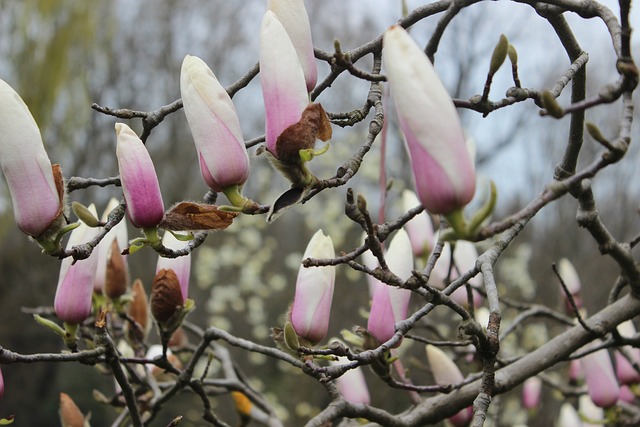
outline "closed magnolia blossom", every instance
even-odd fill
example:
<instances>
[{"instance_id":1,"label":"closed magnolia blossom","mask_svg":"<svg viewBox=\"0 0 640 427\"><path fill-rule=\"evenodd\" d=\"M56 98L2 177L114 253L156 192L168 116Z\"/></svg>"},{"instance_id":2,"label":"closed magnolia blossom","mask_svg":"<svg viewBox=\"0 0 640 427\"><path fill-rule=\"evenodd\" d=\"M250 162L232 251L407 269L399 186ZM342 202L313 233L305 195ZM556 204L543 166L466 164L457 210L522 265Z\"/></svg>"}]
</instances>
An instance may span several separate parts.
<instances>
[{"instance_id":1,"label":"closed magnolia blossom","mask_svg":"<svg viewBox=\"0 0 640 427\"><path fill-rule=\"evenodd\" d=\"M423 211L406 223L404 227L408 233L412 246L414 256L418 257L428 255L434 246L435 239L433 225L427 212ZM410 190L404 190L402 194L402 207L405 212L420 205L420 201L414 192Z\"/></svg>"},{"instance_id":2,"label":"closed magnolia blossom","mask_svg":"<svg viewBox=\"0 0 640 427\"><path fill-rule=\"evenodd\" d=\"M402 289L378 282L373 295L372 304L367 326L368 331L379 343L383 343L392 338L395 333L395 323L406 319L411 292L407 289ZM385 257L390 271L403 280L407 280L412 275L413 265L413 255L410 241L408 235L404 230L400 229L392 239Z\"/></svg>"},{"instance_id":3,"label":"closed magnolia blossom","mask_svg":"<svg viewBox=\"0 0 640 427\"><path fill-rule=\"evenodd\" d=\"M612 363L607 349L601 349L586 355L580 359L586 382L589 396L595 405L602 408L607 408L611 407L617 403L619 395L619 387L617 379L615 375Z\"/></svg>"},{"instance_id":4,"label":"closed magnolia blossom","mask_svg":"<svg viewBox=\"0 0 640 427\"><path fill-rule=\"evenodd\" d=\"M190 253L186 255L174 258L163 257L159 257L157 262L156 273L163 269L169 269L174 271L179 281L183 303L188 297L188 292L191 267L191 255ZM189 243L177 239L169 232L165 232L162 242L165 247L175 250L179 250L185 248Z\"/></svg>"},{"instance_id":5,"label":"closed magnolia blossom","mask_svg":"<svg viewBox=\"0 0 640 427\"><path fill-rule=\"evenodd\" d=\"M373 270L379 266L379 261L371 251L367 250L362 256L362 263L368 268ZM370 299L371 297L372 299L379 284L381 284L380 280L368 274L367 273L366 277ZM366 237L366 233L365 232L363 239L363 244Z\"/></svg>"},{"instance_id":6,"label":"closed magnolia blossom","mask_svg":"<svg viewBox=\"0 0 640 427\"><path fill-rule=\"evenodd\" d=\"M2 371L0 368L0 399L3 397L5 389L4 382L3 373L2 375Z\"/></svg>"},{"instance_id":7,"label":"closed magnolia blossom","mask_svg":"<svg viewBox=\"0 0 640 427\"><path fill-rule=\"evenodd\" d=\"M522 404L524 408L531 410L536 409L540 406L541 400L542 380L536 376L528 378L523 384L522 397Z\"/></svg>"},{"instance_id":8,"label":"closed magnolia blossom","mask_svg":"<svg viewBox=\"0 0 640 427\"><path fill-rule=\"evenodd\" d=\"M561 406L556 427L579 427L583 426L580 416L576 410L570 403L566 402Z\"/></svg>"},{"instance_id":9,"label":"closed magnolia blossom","mask_svg":"<svg viewBox=\"0 0 640 427\"><path fill-rule=\"evenodd\" d=\"M464 378L460 370L452 360L447 355L444 351L432 345L427 345L426 348L427 359L436 383L440 385L454 385L460 383ZM464 426L468 425L473 415L472 407L469 407L462 410L448 420L455 426Z\"/></svg>"},{"instance_id":10,"label":"closed magnolia blossom","mask_svg":"<svg viewBox=\"0 0 640 427\"><path fill-rule=\"evenodd\" d=\"M0 79L0 162L11 196L15 220L21 231L33 237L42 236L49 228L57 230L63 223L62 206L63 190L62 177L57 168L58 177L54 176L51 163L44 147L39 129L27 106L16 92L4 81Z\"/></svg>"},{"instance_id":11,"label":"closed magnolia blossom","mask_svg":"<svg viewBox=\"0 0 640 427\"><path fill-rule=\"evenodd\" d=\"M582 308L581 287L581 282L577 271L571 262L566 258L562 258L558 264L558 272L572 297L578 309ZM567 295L562 290L563 300L565 303L565 308L569 313L573 312L571 305L567 298Z\"/></svg>"},{"instance_id":12,"label":"closed magnolia blossom","mask_svg":"<svg viewBox=\"0 0 640 427\"><path fill-rule=\"evenodd\" d=\"M260 71L260 77L265 105L266 123L265 143L268 151L276 157L276 143L279 136L290 126L299 122L305 109L310 104L303 69L293 43L287 31L273 11L269 10L265 13L262 23L260 33L260 53L259 57Z\"/></svg>"},{"instance_id":13,"label":"closed magnolia blossom","mask_svg":"<svg viewBox=\"0 0 640 427\"><path fill-rule=\"evenodd\" d=\"M57 317L69 324L79 324L91 315L92 296L99 258L98 251L94 250L88 258L73 262L73 257L68 257L62 260L54 302L54 307ZM71 232L66 248L70 249L76 245L88 242L98 234L98 228L92 228L81 222L79 226ZM90 212L97 216L95 207L92 203L89 207Z\"/></svg>"},{"instance_id":14,"label":"closed magnolia blossom","mask_svg":"<svg viewBox=\"0 0 640 427\"><path fill-rule=\"evenodd\" d=\"M231 99L214 74L204 61L195 56L187 55L182 62L180 86L184 110L197 149L202 176L209 187L216 192L222 191L227 187L236 185L241 186L247 181L249 174L249 159L235 107Z\"/></svg>"},{"instance_id":15,"label":"closed magnolia blossom","mask_svg":"<svg viewBox=\"0 0 640 427\"><path fill-rule=\"evenodd\" d=\"M307 340L312 344L316 344L327 335L335 281L335 266L330 266L305 268L301 265L297 278L294 300L290 310L290 317L291 323L297 335ZM336 257L331 237L323 234L322 230L318 230L310 240L304 253L303 259L312 258L331 258Z\"/></svg>"},{"instance_id":16,"label":"closed magnolia blossom","mask_svg":"<svg viewBox=\"0 0 640 427\"><path fill-rule=\"evenodd\" d=\"M370 404L370 396L364 375L360 366L349 370L335 380L337 387L344 399L349 402L354 403ZM342 357L337 360L331 360L330 365L339 365L348 362L348 358Z\"/></svg>"},{"instance_id":17,"label":"closed magnolia blossom","mask_svg":"<svg viewBox=\"0 0 640 427\"><path fill-rule=\"evenodd\" d=\"M297 53L305 78L307 90L310 92L316 85L317 77L317 71L309 19L303 0L269 0L268 5L268 9L275 13L275 14L285 29Z\"/></svg>"},{"instance_id":18,"label":"closed magnolia blossom","mask_svg":"<svg viewBox=\"0 0 640 427\"><path fill-rule=\"evenodd\" d=\"M162 220L164 216L164 207L157 176L152 160L144 144L133 130L124 123L116 123L115 127L117 138L117 144L116 153L121 183L127 207L126 208L129 219L134 226L140 228L152 228L157 226Z\"/></svg>"},{"instance_id":19,"label":"closed magnolia blossom","mask_svg":"<svg viewBox=\"0 0 640 427\"><path fill-rule=\"evenodd\" d=\"M616 374L620 384L626 384L631 385L636 384L640 384L640 374L620 351L616 350L614 353L616 364ZM636 330L633 321L629 320L618 325L617 330L623 338L630 338L636 336ZM629 346L623 346L627 354L633 362L640 366L640 349Z\"/></svg>"},{"instance_id":20,"label":"closed magnolia blossom","mask_svg":"<svg viewBox=\"0 0 640 427\"><path fill-rule=\"evenodd\" d=\"M582 394L578 400L578 404L579 414L584 418L591 422L585 422L585 424L591 427L604 427L603 422L605 418L603 409L595 405L592 401L589 395Z\"/></svg>"},{"instance_id":21,"label":"closed magnolia blossom","mask_svg":"<svg viewBox=\"0 0 640 427\"><path fill-rule=\"evenodd\" d=\"M475 170L465 140L460 121L452 101L429 60L423 51L400 26L395 25L385 32L383 39L383 61L402 132L408 149L418 197L425 209L434 214L448 214L461 209L472 200L475 190Z\"/></svg>"},{"instance_id":22,"label":"closed magnolia blossom","mask_svg":"<svg viewBox=\"0 0 640 427\"><path fill-rule=\"evenodd\" d=\"M431 273L430 284L439 289L444 289L448 283L459 277L458 269L461 273L465 273L474 267L478 256L477 250L472 242L460 240L455 243L454 255L453 253L454 268L450 268L451 264L451 243L445 243L440 257ZM456 289L450 296L457 303L464 306L468 305L468 298L466 288L463 286ZM476 287L482 286L482 274L478 274L468 281L469 285ZM472 291L474 307L478 307L482 304L483 298L481 294L474 290ZM445 282L448 276L449 282Z\"/></svg>"},{"instance_id":23,"label":"closed magnolia blossom","mask_svg":"<svg viewBox=\"0 0 640 427\"><path fill-rule=\"evenodd\" d=\"M98 263L95 283L94 288L96 292L101 293L105 292L105 284L109 282L109 289L106 293L111 297L120 296L125 292L128 285L128 270L126 262L126 255L121 255L121 251L128 247L128 235L126 223L123 219L109 231L100 242L96 248L98 252ZM120 204L116 198L111 198L101 217L102 222L107 222L109 213Z\"/></svg>"}]
</instances>

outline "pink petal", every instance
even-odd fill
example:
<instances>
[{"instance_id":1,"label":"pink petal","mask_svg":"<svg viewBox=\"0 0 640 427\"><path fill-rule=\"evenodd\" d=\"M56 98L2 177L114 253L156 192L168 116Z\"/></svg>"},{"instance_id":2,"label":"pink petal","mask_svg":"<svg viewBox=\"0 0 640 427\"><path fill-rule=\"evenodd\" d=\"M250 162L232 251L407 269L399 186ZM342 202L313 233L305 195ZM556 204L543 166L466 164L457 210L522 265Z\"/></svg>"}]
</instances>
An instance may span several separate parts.
<instances>
[{"instance_id":1,"label":"pink petal","mask_svg":"<svg viewBox=\"0 0 640 427\"><path fill-rule=\"evenodd\" d=\"M266 147L274 155L276 141L279 135L287 128L301 119L302 113L309 103L303 70L294 47L286 31L276 16L272 11L267 11L264 16L261 27L260 36L260 74L266 113Z\"/></svg>"},{"instance_id":2,"label":"pink petal","mask_svg":"<svg viewBox=\"0 0 640 427\"><path fill-rule=\"evenodd\" d=\"M249 177L249 159L245 146L239 121L233 102L208 66L198 57L187 55L183 61L181 73L181 92L184 109L201 161L201 170L207 184L215 191L220 191L225 187L233 185L243 185Z\"/></svg>"},{"instance_id":3,"label":"pink petal","mask_svg":"<svg viewBox=\"0 0 640 427\"><path fill-rule=\"evenodd\" d=\"M60 213L61 205L55 183L50 161L44 148L39 129L28 108L20 97L7 83L0 79L0 164L4 173L11 196L14 210L15 220L21 230L27 234L36 237L43 233Z\"/></svg>"},{"instance_id":4,"label":"pink petal","mask_svg":"<svg viewBox=\"0 0 640 427\"><path fill-rule=\"evenodd\" d=\"M306 87L309 92L315 87L317 79L317 73L309 19L303 0L269 0L268 9L273 11L282 24L294 46L303 70L306 82Z\"/></svg>"},{"instance_id":5,"label":"pink petal","mask_svg":"<svg viewBox=\"0 0 640 427\"><path fill-rule=\"evenodd\" d=\"M127 213L132 224L139 228L149 228L157 226L164 217L164 207L157 176L150 156L145 146L135 133L126 124L116 123L117 145L116 153L124 196L127 204Z\"/></svg>"},{"instance_id":6,"label":"pink petal","mask_svg":"<svg viewBox=\"0 0 640 427\"><path fill-rule=\"evenodd\" d=\"M335 278L335 267L329 266L327 267L301 267L298 274L294 299L291 311L291 322L297 334L314 343L321 341L327 334L333 295ZM331 237L325 236L320 229L311 239L304 254L303 259L310 258L333 258L335 254Z\"/></svg>"},{"instance_id":7,"label":"pink petal","mask_svg":"<svg viewBox=\"0 0 640 427\"><path fill-rule=\"evenodd\" d=\"M418 196L425 208L432 213L445 214L464 206L472 199L475 189L475 172L472 160L466 145L460 121L452 101L431 64L422 50L400 26L393 26L385 33L383 43L383 60L401 126L409 152Z\"/></svg>"}]
</instances>

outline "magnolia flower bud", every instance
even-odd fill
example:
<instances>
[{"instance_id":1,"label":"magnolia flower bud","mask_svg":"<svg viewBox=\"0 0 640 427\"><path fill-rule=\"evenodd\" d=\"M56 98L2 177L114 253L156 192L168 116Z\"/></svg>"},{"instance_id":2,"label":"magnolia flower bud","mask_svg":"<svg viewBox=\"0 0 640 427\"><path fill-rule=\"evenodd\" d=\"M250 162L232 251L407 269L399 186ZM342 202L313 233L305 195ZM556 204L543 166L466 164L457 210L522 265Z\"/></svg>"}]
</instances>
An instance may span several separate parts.
<instances>
[{"instance_id":1,"label":"magnolia flower bud","mask_svg":"<svg viewBox=\"0 0 640 427\"><path fill-rule=\"evenodd\" d=\"M247 181L249 174L249 159L235 107L231 99L206 63L196 56L187 55L183 60L181 72L180 87L184 110L198 153L201 171L206 183L213 191L220 192L226 187L237 185L241 186Z\"/></svg>"},{"instance_id":2,"label":"magnolia flower bud","mask_svg":"<svg viewBox=\"0 0 640 427\"><path fill-rule=\"evenodd\" d=\"M620 393L619 400L630 404L634 403L636 397L634 393L628 385L622 385L620 388Z\"/></svg>"},{"instance_id":3,"label":"magnolia flower bud","mask_svg":"<svg viewBox=\"0 0 640 427\"><path fill-rule=\"evenodd\" d=\"M276 142L278 138L286 128L300 121L303 112L309 103L308 95L303 70L294 46L287 32L278 18L272 11L267 11L263 19L260 32L260 76L266 112L266 148L274 156L276 152Z\"/></svg>"},{"instance_id":4,"label":"magnolia flower bud","mask_svg":"<svg viewBox=\"0 0 640 427\"><path fill-rule=\"evenodd\" d=\"M39 129L28 108L21 98L7 83L0 79L0 164L8 186L12 201L15 220L21 231L33 237L41 236L47 231L57 231L63 225L62 202L64 192L62 176L56 164L55 172L43 145Z\"/></svg>"},{"instance_id":5,"label":"magnolia flower bud","mask_svg":"<svg viewBox=\"0 0 640 427\"><path fill-rule=\"evenodd\" d=\"M584 395L584 394L579 397L578 404L579 414L583 419L590 420L584 423L591 427L604 427L603 423L597 421L604 421L605 418L603 409L595 405L592 401L589 395Z\"/></svg>"},{"instance_id":6,"label":"magnolia flower bud","mask_svg":"<svg viewBox=\"0 0 640 427\"><path fill-rule=\"evenodd\" d=\"M426 350L427 358L436 383L440 385L454 385L460 383L464 378L456 364L447 356L445 352L432 345L427 345ZM455 426L467 426L473 415L472 407L469 407L462 410L448 420Z\"/></svg>"},{"instance_id":7,"label":"magnolia flower bud","mask_svg":"<svg viewBox=\"0 0 640 427\"><path fill-rule=\"evenodd\" d=\"M268 9L273 11L285 29L297 53L299 61L303 70L306 82L306 87L309 92L315 87L317 79L317 73L309 19L303 0L269 0L268 5Z\"/></svg>"},{"instance_id":8,"label":"magnolia flower bud","mask_svg":"<svg viewBox=\"0 0 640 427\"><path fill-rule=\"evenodd\" d=\"M606 349L602 349L589 354L580 359L584 373L589 395L594 404L602 408L608 408L616 404L619 396L619 387L608 351Z\"/></svg>"},{"instance_id":9,"label":"magnolia flower bud","mask_svg":"<svg viewBox=\"0 0 640 427\"><path fill-rule=\"evenodd\" d=\"M314 345L323 339L327 334L333 295L335 278L335 267L331 266L306 268L301 266L298 273L294 299L290 312L291 323L297 335L305 339ZM310 240L304 253L303 259L312 258L333 258L335 253L331 237L323 234L322 230L318 230Z\"/></svg>"},{"instance_id":10,"label":"magnolia flower bud","mask_svg":"<svg viewBox=\"0 0 640 427\"><path fill-rule=\"evenodd\" d=\"M62 427L83 427L88 425L84 416L70 396L65 393L60 393L60 401L59 414Z\"/></svg>"},{"instance_id":11,"label":"magnolia flower bud","mask_svg":"<svg viewBox=\"0 0 640 427\"><path fill-rule=\"evenodd\" d=\"M425 209L434 214L447 214L460 209L470 202L475 190L475 170L465 143L465 139L458 115L451 99L431 64L421 48L417 46L405 30L396 25L385 32L383 42L383 61L397 112L401 129L408 149L418 197Z\"/></svg>"},{"instance_id":12,"label":"magnolia flower bud","mask_svg":"<svg viewBox=\"0 0 640 427\"><path fill-rule=\"evenodd\" d=\"M159 257L157 262L156 273L163 269L171 269L176 275L178 280L183 302L188 298L188 291L191 267L191 255L190 253L186 255L174 258L163 257ZM177 250L185 248L188 244L188 242L180 241L174 237L172 233L168 232L165 232L162 242L164 246L170 249Z\"/></svg>"},{"instance_id":13,"label":"magnolia flower bud","mask_svg":"<svg viewBox=\"0 0 640 427\"><path fill-rule=\"evenodd\" d=\"M132 224L139 228L152 228L157 226L162 220L164 216L164 207L157 176L150 156L146 148L135 132L124 123L116 123L117 147L116 152L122 188L127 206L127 214Z\"/></svg>"},{"instance_id":14,"label":"magnolia flower bud","mask_svg":"<svg viewBox=\"0 0 640 427\"><path fill-rule=\"evenodd\" d=\"M133 284L132 289L132 299L128 307L128 316L135 322L135 326L128 326L127 332L130 342L143 342L150 329L149 319L148 302L146 293L142 282L140 279L136 279Z\"/></svg>"},{"instance_id":15,"label":"magnolia flower bud","mask_svg":"<svg viewBox=\"0 0 640 427\"><path fill-rule=\"evenodd\" d=\"M2 375L2 371L0 368L0 399L2 399L5 390L3 374Z\"/></svg>"},{"instance_id":16,"label":"magnolia flower bud","mask_svg":"<svg viewBox=\"0 0 640 427\"><path fill-rule=\"evenodd\" d=\"M151 313L157 322L162 323L169 321L178 311L185 301L182 296L180 284L176 273L170 269L161 269L156 274L153 281L150 298Z\"/></svg>"},{"instance_id":17,"label":"magnolia flower bud","mask_svg":"<svg viewBox=\"0 0 640 427\"><path fill-rule=\"evenodd\" d=\"M477 250L472 242L460 240L456 242L453 256L454 266L451 268L451 247L450 243L445 243L441 255L432 271L430 282L433 286L439 289L444 289L450 282L445 282L448 275L449 281L453 281L459 277L458 271L464 273L473 268L478 257ZM464 306L468 306L468 298L465 286L456 289L450 296L454 302ZM474 290L472 291L474 307L479 307L483 301L483 296ZM482 285L482 277L479 273L468 281L469 285L477 287Z\"/></svg>"},{"instance_id":18,"label":"magnolia flower bud","mask_svg":"<svg viewBox=\"0 0 640 427\"><path fill-rule=\"evenodd\" d=\"M572 297L578 309L582 308L581 289L581 284L579 276L573 264L567 258L562 258L558 264L558 272ZM564 291L562 291L563 299L565 303L565 309L570 313L574 312Z\"/></svg>"},{"instance_id":19,"label":"magnolia flower bud","mask_svg":"<svg viewBox=\"0 0 640 427\"><path fill-rule=\"evenodd\" d=\"M98 264L94 289L98 294L104 291L106 281L110 283L110 290L106 293L112 298L122 295L126 290L128 283L128 268L126 262L126 256L121 255L121 251L128 246L128 235L125 221L119 221L104 237L100 242L95 250L98 250ZM107 221L110 212L119 205L119 201L115 198L111 198L101 218L103 222Z\"/></svg>"},{"instance_id":20,"label":"magnolia flower bud","mask_svg":"<svg viewBox=\"0 0 640 427\"><path fill-rule=\"evenodd\" d=\"M90 256L86 259L78 260L74 263L73 257L68 257L62 260L57 288L54 303L54 307L57 317L70 324L78 324L88 318L91 312L92 297L98 262L98 251L94 249ZM66 248L70 249L76 245L88 242L96 236L98 229L88 227L85 223L81 224L71 232ZM96 207L92 204L88 209L97 217Z\"/></svg>"},{"instance_id":21,"label":"magnolia flower bud","mask_svg":"<svg viewBox=\"0 0 640 427\"><path fill-rule=\"evenodd\" d=\"M427 255L432 249L434 245L434 233L433 226L431 219L427 213L424 211L414 217L408 222L404 226L410 238L414 256L418 257ZM414 192L410 190L404 190L402 194L402 207L405 212L421 204Z\"/></svg>"},{"instance_id":22,"label":"magnolia flower bud","mask_svg":"<svg viewBox=\"0 0 640 427\"><path fill-rule=\"evenodd\" d=\"M370 404L370 395L361 366L356 368L349 370L335 380L338 389L345 400L352 403ZM337 361L334 360L330 361L330 365L338 365L349 360L346 358L342 357Z\"/></svg>"},{"instance_id":23,"label":"magnolia flower bud","mask_svg":"<svg viewBox=\"0 0 640 427\"><path fill-rule=\"evenodd\" d=\"M164 381L170 381L175 379L175 376L164 369L152 364L146 364L147 371L159 382ZM161 345L153 345L149 347L145 356L149 361L159 357L163 354L163 349ZM182 369L183 366L180 360L171 350L167 349L166 356L168 361L177 369Z\"/></svg>"},{"instance_id":24,"label":"magnolia flower bud","mask_svg":"<svg viewBox=\"0 0 640 427\"><path fill-rule=\"evenodd\" d=\"M631 385L640 383L640 374L629 361L627 358L618 351L614 352L616 364L616 374L620 384L626 384ZM636 333L636 330L631 319L618 325L617 329L621 336L627 338L634 337ZM636 364L640 366L640 349L629 346L623 346L629 356Z\"/></svg>"},{"instance_id":25,"label":"magnolia flower bud","mask_svg":"<svg viewBox=\"0 0 640 427\"><path fill-rule=\"evenodd\" d=\"M542 382L540 378L534 376L529 378L525 381L523 385L522 398L522 406L527 409L530 410L539 408L541 401L541 396Z\"/></svg>"},{"instance_id":26,"label":"magnolia flower bud","mask_svg":"<svg viewBox=\"0 0 640 427\"><path fill-rule=\"evenodd\" d=\"M388 341L395 333L395 323L406 319L411 291L395 287L379 282L374 292L370 314L367 326L368 331L380 344ZM385 258L389 269L402 280L406 280L411 276L413 267L413 258L410 240L406 232L400 228L391 242Z\"/></svg>"},{"instance_id":27,"label":"magnolia flower bud","mask_svg":"<svg viewBox=\"0 0 640 427\"><path fill-rule=\"evenodd\" d=\"M576 410L569 402L562 404L559 415L558 420L556 424L557 427L581 427L583 424L581 418Z\"/></svg>"}]
</instances>

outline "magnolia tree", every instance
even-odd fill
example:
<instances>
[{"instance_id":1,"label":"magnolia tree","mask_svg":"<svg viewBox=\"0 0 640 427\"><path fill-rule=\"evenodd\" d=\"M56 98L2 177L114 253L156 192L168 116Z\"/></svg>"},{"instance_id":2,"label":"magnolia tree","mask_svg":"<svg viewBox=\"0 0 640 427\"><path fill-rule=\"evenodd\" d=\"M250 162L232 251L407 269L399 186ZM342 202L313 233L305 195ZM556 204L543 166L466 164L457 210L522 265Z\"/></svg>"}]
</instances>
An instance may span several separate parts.
<instances>
[{"instance_id":1,"label":"magnolia tree","mask_svg":"<svg viewBox=\"0 0 640 427\"><path fill-rule=\"evenodd\" d=\"M508 423L505 413L535 411L551 391L579 399L564 404L557 413L558 425L575 426L585 422L614 425L639 425L637 401L640 391L640 339L631 320L640 314L640 267L631 251L639 239L617 241L598 212L590 180L623 159L631 142L632 94L638 82L638 72L630 51L629 1L621 1L618 15L599 3L562 0L526 2L552 26L571 63L552 87L526 88L519 81L517 48L503 35L494 47L483 93L468 99L451 99L432 64L441 37L459 13L475 1L439 1L412 10L376 38L352 50L328 52L313 48L309 19L302 0L271 0L255 35L260 39L259 63L226 89L203 60L187 54L181 66L180 99L149 112L92 105L96 112L117 118L114 137L119 177L64 177L64 167L50 162L37 125L20 95L0 79L0 162L10 192L16 225L47 255L62 260L53 309L42 308L34 319L63 338L60 352L25 355L0 347L0 362L6 375L14 363L75 363L97 366L116 380L112 395L96 394L96 401L113 406L115 425L179 425L182 414L163 420L160 411L182 391L191 391L190 410L198 409L207 423L224 427L238 422L214 404L220 395L231 395L242 425L282 426L287 422L277 407L286 406L287 396L272 397L268 384L256 390L229 349L264 355L317 382L313 394L323 396L325 405L307 418L306 426L351 425L423 426L445 421L457 426ZM332 237L319 230L313 235L300 262L294 297L283 324L272 325L272 345L261 344L221 328L191 323L187 315L200 303L189 298L191 258L213 230L225 234L240 215L262 215L268 224L282 216L295 215L300 203L314 204L317 194L351 184L374 144L385 144L385 118L396 116L410 160L416 190L403 193L404 214L381 223L372 220L365 197L355 188L348 189L343 212L364 235L361 245L334 248ZM540 113L540 122L564 118L569 130L563 158L554 171L554 177L527 205L505 217L492 216L497 196L494 184L488 184L480 201L469 205L477 191L474 148L464 131L456 109L467 109L485 116L516 103ZM593 237L593 245L620 268L614 283L583 283L567 258L554 267L564 303L556 307L515 300L507 285L498 287L495 269L516 237L535 215L563 196L577 199L576 221ZM153 132L166 116L185 113L195 144L202 177L210 190L201 201L183 201L166 210L155 168L146 146L154 143ZM617 74L590 99L585 96L587 55L564 18L566 11L601 21L610 34ZM366 326L341 325L342 339L327 338L333 299L352 291L335 282L335 267L342 264L367 278L371 305L363 307ZM307 166L329 148L333 127L368 126L368 134L350 157L342 159L333 176L316 176ZM242 194L253 166L247 150L254 148L292 184L275 201L253 200ZM232 97L260 75L266 125L264 137L245 141ZM342 74L371 84L361 109L327 113L317 99L331 96L331 84ZM122 187L122 200L113 199L102 214L73 200L76 193L96 185ZM158 252L153 283L131 282L128 267L140 250ZM606 135L585 119L585 110L611 108L619 100L617 135ZM530 351L521 351L528 321L542 317L548 320L551 337ZM90 423L67 394L60 393L61 425L78 426ZM489 98L493 75L502 67L511 66L513 85L501 99ZM581 300L597 286L609 288L608 304L598 312L586 313ZM440 19L425 47L418 45L408 30L433 15ZM585 128L602 152L594 161L578 169ZM495 400L516 390L523 396L519 405L495 411ZM386 397L402 394L406 399L402 408L385 406ZM120 120L142 120L140 136ZM317 76L317 61L331 65L327 75ZM430 327L432 318L448 326L447 332ZM564 91L572 94L565 103L557 99ZM126 222L139 232L129 237ZM216 205L222 192L227 201ZM384 176L384 164L375 166Z\"/></svg>"}]
</instances>

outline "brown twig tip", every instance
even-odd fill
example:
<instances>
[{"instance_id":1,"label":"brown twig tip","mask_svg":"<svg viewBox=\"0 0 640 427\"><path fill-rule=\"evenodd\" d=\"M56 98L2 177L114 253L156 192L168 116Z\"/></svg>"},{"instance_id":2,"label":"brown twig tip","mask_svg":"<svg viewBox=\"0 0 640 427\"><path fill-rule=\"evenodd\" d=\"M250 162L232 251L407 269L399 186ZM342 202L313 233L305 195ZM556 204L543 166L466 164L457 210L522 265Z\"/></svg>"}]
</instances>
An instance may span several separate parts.
<instances>
[{"instance_id":1,"label":"brown twig tip","mask_svg":"<svg viewBox=\"0 0 640 427\"><path fill-rule=\"evenodd\" d=\"M95 322L95 327L99 329L104 329L106 326L106 321L107 309L105 308L101 308Z\"/></svg>"}]
</instances>

